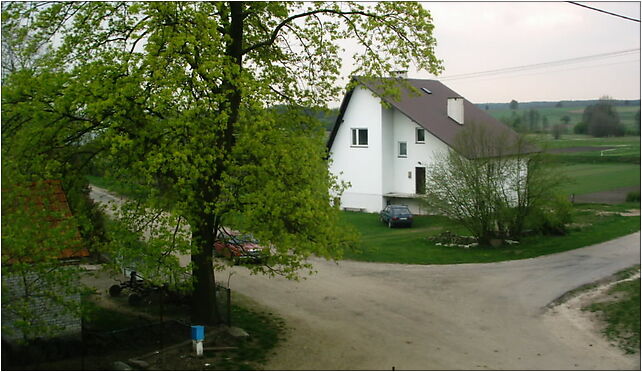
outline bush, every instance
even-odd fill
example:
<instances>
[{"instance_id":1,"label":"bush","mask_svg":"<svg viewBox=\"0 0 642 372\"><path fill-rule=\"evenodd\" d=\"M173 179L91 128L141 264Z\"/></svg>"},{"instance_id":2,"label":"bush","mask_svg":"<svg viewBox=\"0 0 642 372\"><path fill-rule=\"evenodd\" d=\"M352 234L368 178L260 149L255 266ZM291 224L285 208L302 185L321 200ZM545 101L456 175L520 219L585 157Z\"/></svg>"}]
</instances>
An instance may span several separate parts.
<instances>
[{"instance_id":1,"label":"bush","mask_svg":"<svg viewBox=\"0 0 642 372\"><path fill-rule=\"evenodd\" d=\"M572 222L571 211L572 213L572 203L565 197L559 195L552 200L551 204L536 210L529 218L528 224L530 229L534 230L546 235L564 235L568 232L566 226Z\"/></svg>"},{"instance_id":2,"label":"bush","mask_svg":"<svg viewBox=\"0 0 642 372\"><path fill-rule=\"evenodd\" d=\"M588 124L584 122L579 122L574 126L573 130L575 134L588 134Z\"/></svg>"},{"instance_id":3,"label":"bush","mask_svg":"<svg viewBox=\"0 0 642 372\"><path fill-rule=\"evenodd\" d=\"M640 202L640 191L632 191L634 192L629 192L626 197L626 202Z\"/></svg>"}]
</instances>

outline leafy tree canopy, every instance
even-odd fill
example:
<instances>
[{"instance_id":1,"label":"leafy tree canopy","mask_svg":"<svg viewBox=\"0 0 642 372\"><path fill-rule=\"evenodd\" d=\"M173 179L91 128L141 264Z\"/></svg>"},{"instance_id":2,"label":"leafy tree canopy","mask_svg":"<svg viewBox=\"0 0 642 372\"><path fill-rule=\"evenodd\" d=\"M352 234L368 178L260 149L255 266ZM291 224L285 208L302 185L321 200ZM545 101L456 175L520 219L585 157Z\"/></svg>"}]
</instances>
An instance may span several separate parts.
<instances>
[{"instance_id":1,"label":"leafy tree canopy","mask_svg":"<svg viewBox=\"0 0 642 372\"><path fill-rule=\"evenodd\" d=\"M223 225L250 232L273 249L267 267L255 267L256 271L278 272L294 277L310 254L335 258L352 239L350 233L341 228L338 212L330 203L330 192L340 192L342 186L328 173L321 129L308 115L296 114L296 107L323 107L340 95L341 41L353 39L361 46L353 51L353 74L369 77L388 76L392 70L406 69L411 65L438 74L442 66L434 54L435 43L430 15L420 4L409 2L354 3L230 2L111 2L17 3L3 3L3 31L10 35L13 55L32 57L28 68L10 74L3 82L3 127L16 133L10 150L23 172L45 172L83 165L69 159L102 157L150 187L144 206L136 209L144 216L172 204L173 221L183 221L190 236L191 272L194 283L193 319L206 323L217 323L214 289L213 244ZM281 104L292 106L286 113L266 109Z\"/></svg>"},{"instance_id":2,"label":"leafy tree canopy","mask_svg":"<svg viewBox=\"0 0 642 372\"><path fill-rule=\"evenodd\" d=\"M612 99L607 96L602 97L598 103L586 107L584 111L582 120L586 128L587 133L595 137L618 136L622 136L624 133L624 128L620 121L619 115L613 106Z\"/></svg>"}]
</instances>

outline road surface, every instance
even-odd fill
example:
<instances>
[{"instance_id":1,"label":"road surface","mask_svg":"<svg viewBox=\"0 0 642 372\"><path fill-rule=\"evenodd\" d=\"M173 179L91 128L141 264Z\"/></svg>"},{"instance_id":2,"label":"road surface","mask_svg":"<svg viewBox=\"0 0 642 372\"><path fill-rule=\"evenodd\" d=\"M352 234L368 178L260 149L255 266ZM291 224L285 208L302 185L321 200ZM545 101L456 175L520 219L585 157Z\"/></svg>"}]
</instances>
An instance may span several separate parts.
<instances>
[{"instance_id":1,"label":"road surface","mask_svg":"<svg viewBox=\"0 0 642 372\"><path fill-rule=\"evenodd\" d=\"M318 259L311 260L319 274L300 282L250 275L245 268L235 268L231 283L232 290L243 294L283 316L293 328L287 341L281 345L266 367L271 370L330 370L451 369L499 369L503 370L542 369L641 369L639 356L626 356L598 335L546 310L546 305L569 290L610 275L624 268L640 263L640 232L616 240L572 251L531 259L488 264L436 265L403 265L342 261L337 264Z\"/></svg>"},{"instance_id":2,"label":"road surface","mask_svg":"<svg viewBox=\"0 0 642 372\"><path fill-rule=\"evenodd\" d=\"M437 265L403 265L342 261L337 264L319 259L310 260L319 273L300 282L250 275L246 268L234 267L230 285L233 291L244 295L284 317L291 328L287 341L281 345L265 367L271 370L326 370L455 369L459 370L476 369L520 370L527 369L579 370L600 369L641 369L639 356L626 356L590 329L583 328L565 318L556 316L546 309L546 305L568 291L586 283L595 281L640 262L640 232L614 240L580 249L532 259L485 264ZM98 202L118 201L116 196L94 186L91 197ZM228 278L228 272L221 272L219 278Z\"/></svg>"}]
</instances>

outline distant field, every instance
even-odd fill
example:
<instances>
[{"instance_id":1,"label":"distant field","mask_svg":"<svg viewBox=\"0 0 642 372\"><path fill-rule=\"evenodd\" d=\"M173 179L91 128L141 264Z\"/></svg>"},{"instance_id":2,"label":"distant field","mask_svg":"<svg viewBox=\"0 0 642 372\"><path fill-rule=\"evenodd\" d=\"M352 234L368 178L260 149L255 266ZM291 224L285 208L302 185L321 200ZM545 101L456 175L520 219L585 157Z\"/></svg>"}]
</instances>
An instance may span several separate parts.
<instances>
[{"instance_id":1,"label":"distant field","mask_svg":"<svg viewBox=\"0 0 642 372\"><path fill-rule=\"evenodd\" d=\"M560 166L558 171L569 179L569 183L560 188L560 191L567 195L573 194L578 195L601 191L606 191L629 186L635 186L640 185L640 165L636 164L628 164L612 163L610 164L571 164Z\"/></svg>"},{"instance_id":2,"label":"distant field","mask_svg":"<svg viewBox=\"0 0 642 372\"><path fill-rule=\"evenodd\" d=\"M540 117L546 117L550 126L563 123L561 119L563 116L568 115L570 119L569 124L571 127L581 121L585 106L576 106L572 107L564 107L540 108L534 109L539 112ZM621 123L627 128L634 128L636 124L634 116L640 108L640 106L615 106L615 108L618 113ZM521 117L524 111L528 111L528 108L514 110L506 109L488 110L487 112L494 117L498 119L511 117L513 111Z\"/></svg>"},{"instance_id":3,"label":"distant field","mask_svg":"<svg viewBox=\"0 0 642 372\"><path fill-rule=\"evenodd\" d=\"M597 138L586 135L565 135L560 139L556 140L550 135L526 135L529 140L539 145L542 149L547 150L568 149L575 148L579 149L586 148L586 151L577 151L558 153L555 154L567 162L575 160L585 163L589 160L592 162L613 162L619 159L623 162L632 163L634 158L639 159L641 152L639 136ZM604 149L595 151L589 147L600 147Z\"/></svg>"}]
</instances>

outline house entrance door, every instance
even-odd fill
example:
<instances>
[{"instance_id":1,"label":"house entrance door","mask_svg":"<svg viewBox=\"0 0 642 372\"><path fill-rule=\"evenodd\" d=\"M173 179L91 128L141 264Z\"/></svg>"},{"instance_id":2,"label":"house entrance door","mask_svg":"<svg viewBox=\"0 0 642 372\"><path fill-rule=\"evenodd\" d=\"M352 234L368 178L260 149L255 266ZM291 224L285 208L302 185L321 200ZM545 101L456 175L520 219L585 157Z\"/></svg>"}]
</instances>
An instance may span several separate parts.
<instances>
[{"instance_id":1,"label":"house entrance door","mask_svg":"<svg viewBox=\"0 0 642 372\"><path fill-rule=\"evenodd\" d=\"M415 170L416 190L416 194L425 194L426 190L426 171L425 167L416 167Z\"/></svg>"}]
</instances>

